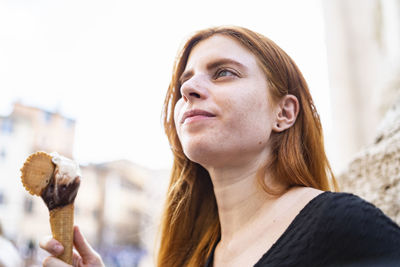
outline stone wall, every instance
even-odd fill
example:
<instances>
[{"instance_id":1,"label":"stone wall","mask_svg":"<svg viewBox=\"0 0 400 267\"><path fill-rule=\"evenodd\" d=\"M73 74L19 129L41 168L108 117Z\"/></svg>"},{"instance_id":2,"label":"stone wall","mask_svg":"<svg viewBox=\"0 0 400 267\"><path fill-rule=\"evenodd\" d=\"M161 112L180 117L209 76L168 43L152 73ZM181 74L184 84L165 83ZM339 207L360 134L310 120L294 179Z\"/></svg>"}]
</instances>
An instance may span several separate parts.
<instances>
[{"instance_id":1,"label":"stone wall","mask_svg":"<svg viewBox=\"0 0 400 267\"><path fill-rule=\"evenodd\" d=\"M396 103L386 114L380 126L375 142L357 154L351 162L345 172L339 175L338 179L341 191L353 193L376 205L386 214L400 225L400 98Z\"/></svg>"}]
</instances>

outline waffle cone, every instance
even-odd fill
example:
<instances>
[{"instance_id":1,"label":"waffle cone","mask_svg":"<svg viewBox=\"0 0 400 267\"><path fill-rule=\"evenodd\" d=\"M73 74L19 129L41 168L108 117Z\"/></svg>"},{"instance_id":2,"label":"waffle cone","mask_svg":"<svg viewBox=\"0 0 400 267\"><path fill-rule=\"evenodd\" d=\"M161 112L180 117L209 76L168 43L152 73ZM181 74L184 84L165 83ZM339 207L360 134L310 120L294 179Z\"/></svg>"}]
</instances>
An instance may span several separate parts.
<instances>
[{"instance_id":1,"label":"waffle cone","mask_svg":"<svg viewBox=\"0 0 400 267\"><path fill-rule=\"evenodd\" d=\"M44 152L37 152L30 155L26 160L21 170L21 177L22 183L25 188L30 194L40 196L43 189L47 186L54 171L55 167L52 161L52 157L48 154Z\"/></svg>"},{"instance_id":2,"label":"waffle cone","mask_svg":"<svg viewBox=\"0 0 400 267\"><path fill-rule=\"evenodd\" d=\"M62 244L64 248L64 253L57 257L68 264L72 264L73 248L73 232L74 210L74 205L73 203L66 206L50 210L50 221L53 238L57 240Z\"/></svg>"}]
</instances>

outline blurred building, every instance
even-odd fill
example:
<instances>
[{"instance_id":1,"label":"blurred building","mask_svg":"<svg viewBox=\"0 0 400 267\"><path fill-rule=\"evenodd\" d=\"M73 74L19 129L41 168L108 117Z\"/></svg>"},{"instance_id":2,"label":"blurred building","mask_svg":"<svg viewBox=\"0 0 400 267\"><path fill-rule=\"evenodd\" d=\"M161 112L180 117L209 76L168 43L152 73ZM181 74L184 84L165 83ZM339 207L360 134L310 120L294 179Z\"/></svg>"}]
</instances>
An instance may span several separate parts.
<instances>
[{"instance_id":1,"label":"blurred building","mask_svg":"<svg viewBox=\"0 0 400 267\"><path fill-rule=\"evenodd\" d=\"M83 178L81 188L76 201L77 210L76 223L81 226L82 230L94 246L100 251L107 266L112 266L111 257L120 257L125 266L133 266L145 258L150 264L140 266L154 266L152 259L155 242L155 234L157 230L157 223L164 197L168 172L161 170L151 170L137 165L129 161L120 160L98 164L92 164L82 167Z\"/></svg>"},{"instance_id":2,"label":"blurred building","mask_svg":"<svg viewBox=\"0 0 400 267\"><path fill-rule=\"evenodd\" d=\"M35 215L41 216L46 210L40 212L40 207L37 211L35 203L39 200L33 198L25 191L21 185L20 176L20 169L27 156L31 153L38 150L49 151L58 151L64 155L71 157L73 145L75 129L75 121L59 114L28 106L19 103L15 103L11 114L0 118L0 219L3 223L6 232L16 238L21 234L26 237L28 232L37 233L39 234L43 232L35 230L44 227L38 224L32 219L28 229L28 224L22 223L28 217ZM40 203L39 207L44 205Z\"/></svg>"},{"instance_id":3,"label":"blurred building","mask_svg":"<svg viewBox=\"0 0 400 267\"><path fill-rule=\"evenodd\" d=\"M48 211L40 198L29 195L22 186L20 175L20 169L27 156L35 151L41 150L46 151L58 151L62 154L71 157L73 148L75 129L75 121L56 112L51 112L34 107L24 105L20 103L15 103L12 112L6 116L0 117L0 220L3 225L5 234L20 246L21 251L31 252L35 250L38 238L50 234L48 218Z\"/></svg>"},{"instance_id":4,"label":"blurred building","mask_svg":"<svg viewBox=\"0 0 400 267\"><path fill-rule=\"evenodd\" d=\"M123 266L135 266L145 255L149 256L153 250L156 227L155 213L160 211L164 193L165 182L168 175L166 171L160 171L150 170L125 160L81 166L82 177L81 186L75 201L75 223L79 225L90 243L101 252L108 266L117 266L116 261ZM36 248L38 240L51 233L50 228L48 210L41 198L28 194L22 186L20 179L20 169L28 155L36 151L57 152L72 159L75 129L75 121L60 114L16 103L11 114L0 118L0 219L3 225L5 233L19 244L21 249Z\"/></svg>"},{"instance_id":5,"label":"blurred building","mask_svg":"<svg viewBox=\"0 0 400 267\"><path fill-rule=\"evenodd\" d=\"M82 174L83 178L81 187L75 204L78 208L76 222L81 225L85 232L90 233L90 238L97 247L101 247L113 245L130 245L142 247L141 232L141 221L146 219L146 210L147 206L146 197L144 190L144 183L149 177L147 170L128 161L117 161L100 164L92 164L82 167ZM93 222L85 220L88 214L92 216ZM97 228L91 231L92 226L97 224Z\"/></svg>"},{"instance_id":6,"label":"blurred building","mask_svg":"<svg viewBox=\"0 0 400 267\"><path fill-rule=\"evenodd\" d=\"M23 213L23 202L24 190L21 185L19 171L21 164L24 160L24 156L30 153L30 148L29 146L32 142L32 137L30 134L30 126L25 118L21 117L14 113L9 116L4 117L0 117L0 220L3 226L5 234L10 238L15 239L18 233L18 226L14 223L21 221Z\"/></svg>"},{"instance_id":7,"label":"blurred building","mask_svg":"<svg viewBox=\"0 0 400 267\"><path fill-rule=\"evenodd\" d=\"M16 119L23 120L29 127L31 138L29 146L31 151L36 151L40 150L47 151L55 151L67 157L72 158L73 149L75 132L75 120L66 117L57 112L51 112L42 109L24 105L20 103L15 103L14 108L10 116L11 120Z\"/></svg>"},{"instance_id":8,"label":"blurred building","mask_svg":"<svg viewBox=\"0 0 400 267\"><path fill-rule=\"evenodd\" d=\"M27 156L33 152L38 150L53 151L59 151L71 158L75 128L75 121L59 114L28 106L19 103L15 103L12 111L9 115L0 117L0 220L4 228L5 235L18 244L22 251L31 252L35 250L37 239L49 234L48 212L41 200L28 194L22 186L20 178L20 169Z\"/></svg>"}]
</instances>

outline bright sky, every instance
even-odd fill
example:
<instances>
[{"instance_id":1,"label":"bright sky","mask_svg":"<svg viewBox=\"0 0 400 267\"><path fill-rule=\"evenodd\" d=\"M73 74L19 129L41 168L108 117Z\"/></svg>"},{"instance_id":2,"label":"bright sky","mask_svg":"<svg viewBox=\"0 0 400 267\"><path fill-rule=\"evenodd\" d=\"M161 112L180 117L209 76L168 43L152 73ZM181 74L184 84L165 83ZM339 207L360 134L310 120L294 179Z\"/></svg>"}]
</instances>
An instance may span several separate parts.
<instances>
[{"instance_id":1,"label":"bright sky","mask_svg":"<svg viewBox=\"0 0 400 267\"><path fill-rule=\"evenodd\" d=\"M97 162L124 158L151 168L169 168L172 162L168 144L161 125L161 109L176 53L185 38L195 31L210 26L232 24L247 27L268 36L284 49L297 63L308 82L328 136L331 118L322 7L319 0L241 1L230 0L176 1L151 0L143 1L121 0L106 1L96 0L50 0L46 1L0 0L0 115L6 115L11 111L12 103L17 100L53 111L57 110L77 120L75 158L81 162Z\"/></svg>"}]
</instances>

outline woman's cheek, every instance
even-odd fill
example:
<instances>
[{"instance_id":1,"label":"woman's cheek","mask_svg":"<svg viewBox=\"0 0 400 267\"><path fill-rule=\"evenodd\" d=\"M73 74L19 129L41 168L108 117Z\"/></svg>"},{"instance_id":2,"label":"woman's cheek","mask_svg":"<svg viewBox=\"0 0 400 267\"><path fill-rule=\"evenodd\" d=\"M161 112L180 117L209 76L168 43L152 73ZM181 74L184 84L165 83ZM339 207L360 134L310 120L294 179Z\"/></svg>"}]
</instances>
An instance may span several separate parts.
<instances>
[{"instance_id":1,"label":"woman's cheek","mask_svg":"<svg viewBox=\"0 0 400 267\"><path fill-rule=\"evenodd\" d=\"M181 99L183 98L179 99L175 105L174 110L174 118L175 126L178 131L179 127L179 119L183 104L183 99Z\"/></svg>"}]
</instances>

